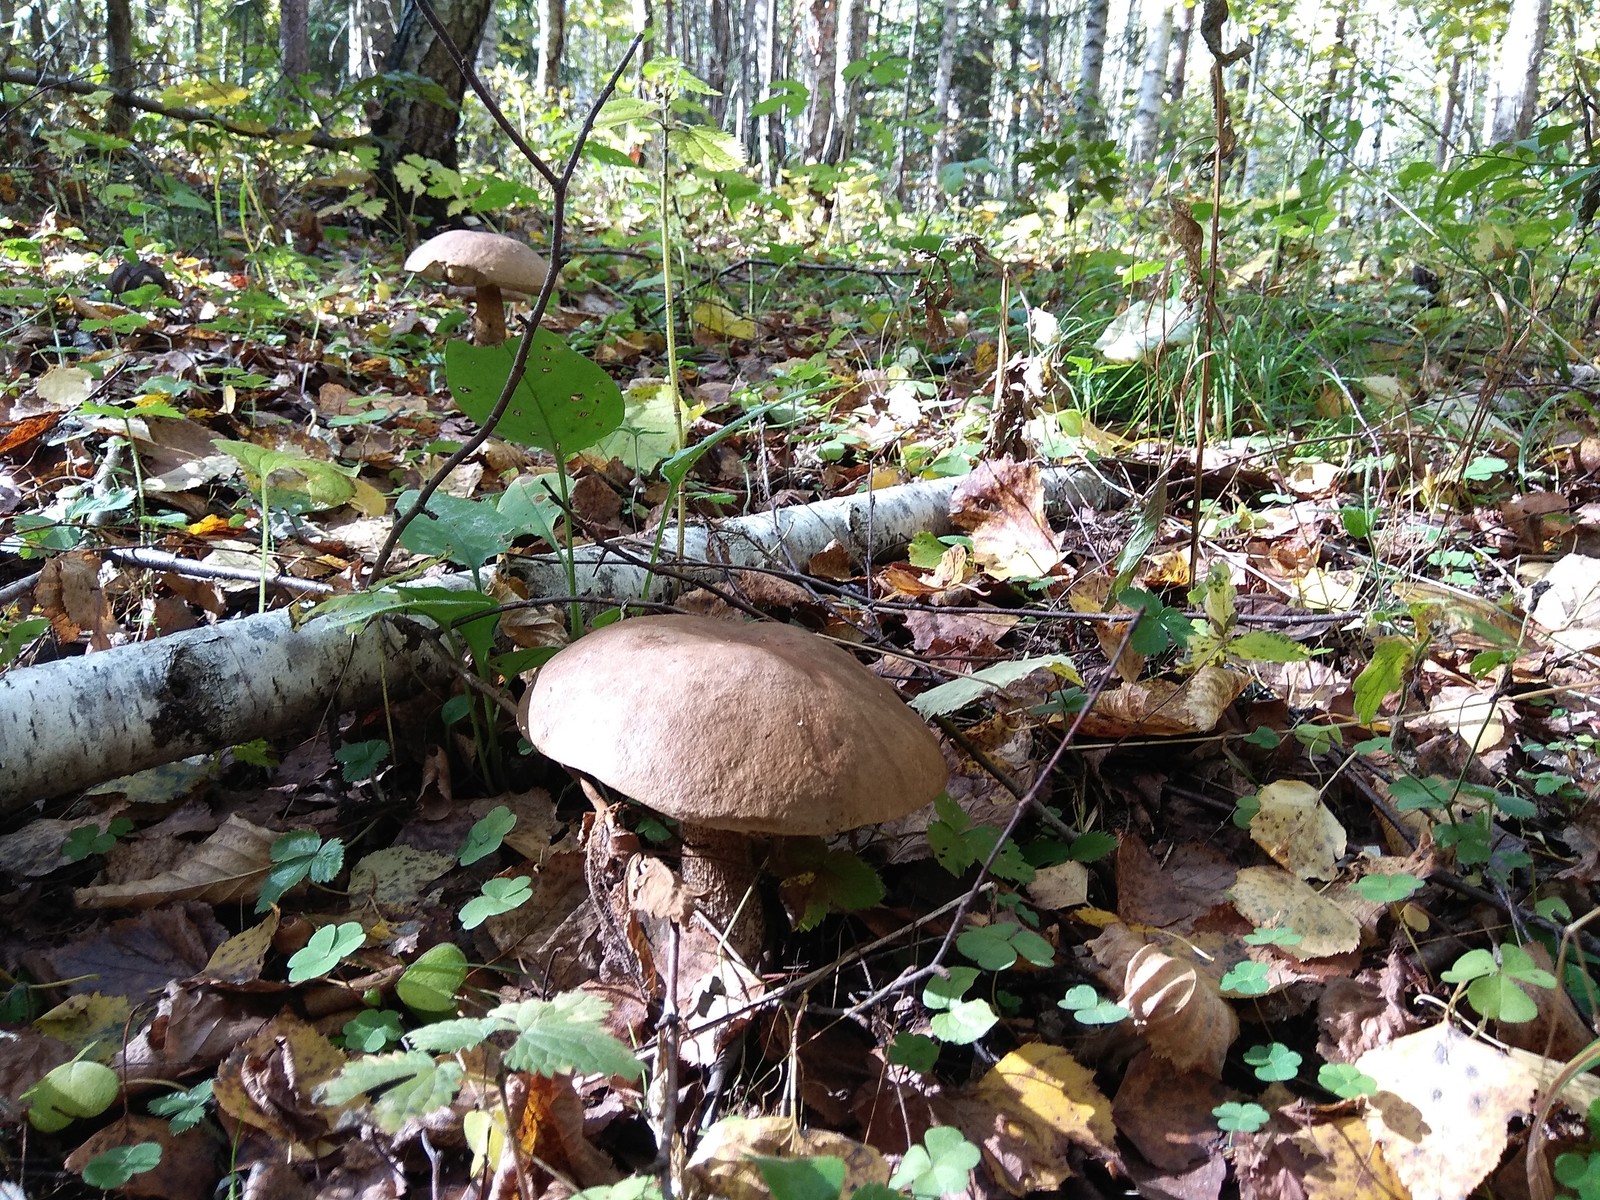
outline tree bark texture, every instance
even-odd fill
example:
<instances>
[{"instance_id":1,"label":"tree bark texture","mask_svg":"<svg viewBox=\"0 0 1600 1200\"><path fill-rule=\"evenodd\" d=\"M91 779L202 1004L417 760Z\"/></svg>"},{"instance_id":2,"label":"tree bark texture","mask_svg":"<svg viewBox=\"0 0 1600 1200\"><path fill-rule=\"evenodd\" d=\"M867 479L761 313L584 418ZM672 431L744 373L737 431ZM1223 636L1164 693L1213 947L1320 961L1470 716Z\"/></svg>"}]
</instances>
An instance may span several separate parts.
<instances>
[{"instance_id":1,"label":"tree bark texture","mask_svg":"<svg viewBox=\"0 0 1600 1200\"><path fill-rule=\"evenodd\" d=\"M1539 79L1551 12L1551 0L1512 0L1507 27L1498 45L1486 95L1482 140L1485 146L1526 138L1531 131L1538 101Z\"/></svg>"},{"instance_id":2,"label":"tree bark texture","mask_svg":"<svg viewBox=\"0 0 1600 1200\"><path fill-rule=\"evenodd\" d=\"M837 54L838 0L800 0L801 34L807 86L810 90L809 102L805 111L804 152L809 162L825 162L831 124L834 114L835 67Z\"/></svg>"},{"instance_id":3,"label":"tree bark texture","mask_svg":"<svg viewBox=\"0 0 1600 1200\"><path fill-rule=\"evenodd\" d=\"M933 138L929 183L934 206L942 208L945 194L941 178L943 170L950 158L953 141L951 102L955 52L959 25L959 0L944 0L940 41L936 65L933 101L934 118L938 125Z\"/></svg>"},{"instance_id":4,"label":"tree bark texture","mask_svg":"<svg viewBox=\"0 0 1600 1200\"><path fill-rule=\"evenodd\" d=\"M1130 160L1141 165L1153 161L1157 148L1163 104L1163 92L1166 85L1173 16L1171 5L1167 0L1155 0L1147 5L1145 18L1146 36L1137 100L1130 131Z\"/></svg>"},{"instance_id":5,"label":"tree bark texture","mask_svg":"<svg viewBox=\"0 0 1600 1200\"><path fill-rule=\"evenodd\" d=\"M414 198L400 189L393 173L395 164L413 153L452 169L459 167L457 139L465 80L422 12L417 0L407 0L386 64L386 71L420 75L437 83L448 99L447 103L421 98L402 89L391 92L371 130L382 146L377 174L381 190L394 208L388 217L400 227L409 211L435 222L445 218L449 201L425 196ZM489 11L490 0L433 0L433 8L465 60L470 63L475 57Z\"/></svg>"},{"instance_id":6,"label":"tree bark texture","mask_svg":"<svg viewBox=\"0 0 1600 1200\"><path fill-rule=\"evenodd\" d=\"M279 0L279 40L280 56L284 74L291 82L310 71L309 33L309 0Z\"/></svg>"},{"instance_id":7,"label":"tree bark texture","mask_svg":"<svg viewBox=\"0 0 1600 1200\"><path fill-rule=\"evenodd\" d=\"M560 89L560 71L566 37L566 15L565 0L540 0L540 26L539 69L537 87L541 95L548 99L556 98Z\"/></svg>"},{"instance_id":8,"label":"tree bark texture","mask_svg":"<svg viewBox=\"0 0 1600 1200\"><path fill-rule=\"evenodd\" d=\"M106 0L105 58L110 82L113 89L124 92L131 91L135 83L135 73L130 0ZM131 108L120 98L114 96L108 106L106 132L125 137L131 128L132 116Z\"/></svg>"},{"instance_id":9,"label":"tree bark texture","mask_svg":"<svg viewBox=\"0 0 1600 1200\"><path fill-rule=\"evenodd\" d=\"M1080 130L1086 133L1098 132L1102 124L1102 110L1101 89L1105 50L1109 21L1109 0L1088 0L1085 12L1081 59L1076 100L1076 108Z\"/></svg>"},{"instance_id":10,"label":"tree bark texture","mask_svg":"<svg viewBox=\"0 0 1600 1200\"><path fill-rule=\"evenodd\" d=\"M350 80L365 79L380 72L391 48L397 23L395 10L390 0L347 0L346 7L348 35L347 71Z\"/></svg>"}]
</instances>

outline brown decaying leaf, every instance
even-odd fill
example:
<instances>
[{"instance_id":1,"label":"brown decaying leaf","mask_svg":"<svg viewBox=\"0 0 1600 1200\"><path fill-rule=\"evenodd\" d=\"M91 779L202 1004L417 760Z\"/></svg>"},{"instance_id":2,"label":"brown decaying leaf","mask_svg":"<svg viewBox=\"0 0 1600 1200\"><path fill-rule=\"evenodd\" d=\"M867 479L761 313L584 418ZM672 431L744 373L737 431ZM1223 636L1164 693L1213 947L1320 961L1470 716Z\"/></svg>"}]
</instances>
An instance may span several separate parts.
<instances>
[{"instance_id":1,"label":"brown decaying leaf","mask_svg":"<svg viewBox=\"0 0 1600 1200\"><path fill-rule=\"evenodd\" d=\"M829 1156L841 1159L846 1166L845 1194L868 1184L886 1185L890 1176L889 1164L877 1150L838 1133L822 1130L803 1130L788 1117L729 1118L720 1121L701 1138L686 1169L689 1178L708 1194L730 1200L770 1200L771 1192L754 1160L755 1156L789 1158Z\"/></svg>"},{"instance_id":2,"label":"brown decaying leaf","mask_svg":"<svg viewBox=\"0 0 1600 1200\"><path fill-rule=\"evenodd\" d=\"M154 1197L160 1200L209 1200L217 1179L217 1145L202 1128L191 1129L181 1134L173 1134L169 1121L135 1113L121 1118L89 1137L66 1157L65 1164L68 1170L81 1174L90 1160L105 1152L142 1143L153 1143L161 1149L160 1162L151 1170L134 1175L115 1190L124 1196Z\"/></svg>"},{"instance_id":3,"label":"brown decaying leaf","mask_svg":"<svg viewBox=\"0 0 1600 1200\"><path fill-rule=\"evenodd\" d=\"M1220 1078L1229 1047L1239 1034L1238 1019L1215 985L1192 968L1165 954L1151 944L1136 951L1127 963L1120 1003L1129 1010L1154 1052L1180 1070L1198 1070Z\"/></svg>"},{"instance_id":4,"label":"brown decaying leaf","mask_svg":"<svg viewBox=\"0 0 1600 1200\"><path fill-rule=\"evenodd\" d=\"M315 1087L336 1075L345 1064L346 1056L313 1027L286 1011L271 1020L220 1064L214 1084L214 1095L218 1108L232 1123L260 1130L279 1143L294 1162L318 1158L334 1148L326 1139L341 1111L341 1107L316 1104L312 1097Z\"/></svg>"},{"instance_id":5,"label":"brown decaying leaf","mask_svg":"<svg viewBox=\"0 0 1600 1200\"><path fill-rule=\"evenodd\" d=\"M1354 950L1360 944L1361 930L1358 921L1341 907L1279 867L1253 867L1240 871L1229 893L1239 913L1256 926L1288 928L1301 936L1297 943L1282 948L1300 960L1321 958Z\"/></svg>"},{"instance_id":6,"label":"brown decaying leaf","mask_svg":"<svg viewBox=\"0 0 1600 1200\"><path fill-rule=\"evenodd\" d=\"M1005 459L980 464L951 493L950 512L952 523L972 536L974 555L980 567L995 579L1048 576L1062 560L1058 536L1050 527L1044 512L1044 493L1038 466Z\"/></svg>"},{"instance_id":7,"label":"brown decaying leaf","mask_svg":"<svg viewBox=\"0 0 1600 1200\"><path fill-rule=\"evenodd\" d=\"M1096 737L1177 736L1208 732L1215 727L1224 710L1238 697L1249 681L1247 675L1208 665L1181 683L1160 679L1124 684L1101 695L1080 726L1080 734Z\"/></svg>"},{"instance_id":8,"label":"brown decaying leaf","mask_svg":"<svg viewBox=\"0 0 1600 1200\"><path fill-rule=\"evenodd\" d=\"M88 551L74 551L50 558L41 569L39 579L34 588L34 597L40 609L49 620L58 640L68 644L77 642L84 633L89 634L89 648L96 650L108 649L117 624L99 580L100 559Z\"/></svg>"},{"instance_id":9,"label":"brown decaying leaf","mask_svg":"<svg viewBox=\"0 0 1600 1200\"><path fill-rule=\"evenodd\" d=\"M1129 1065L1116 1094L1113 1111L1117 1129L1153 1167L1170 1172L1186 1172L1216 1156L1222 1140L1212 1109L1233 1098L1233 1092L1218 1080L1198 1071L1176 1071L1171 1064L1146 1049L1138 1054Z\"/></svg>"},{"instance_id":10,"label":"brown decaying leaf","mask_svg":"<svg viewBox=\"0 0 1600 1200\"><path fill-rule=\"evenodd\" d=\"M1250 822L1250 837L1277 862L1292 874L1303 879L1332 880L1337 874L1336 862L1345 854L1347 838L1343 826L1322 803L1320 790L1300 780L1279 780L1262 788L1258 794L1259 809Z\"/></svg>"},{"instance_id":11,"label":"brown decaying leaf","mask_svg":"<svg viewBox=\"0 0 1600 1200\"><path fill-rule=\"evenodd\" d=\"M91 886L74 890L74 902L81 908L146 908L174 900L196 900L210 904L254 901L271 865L270 848L279 834L232 815L226 822L182 860L179 866L150 878L117 885Z\"/></svg>"}]
</instances>

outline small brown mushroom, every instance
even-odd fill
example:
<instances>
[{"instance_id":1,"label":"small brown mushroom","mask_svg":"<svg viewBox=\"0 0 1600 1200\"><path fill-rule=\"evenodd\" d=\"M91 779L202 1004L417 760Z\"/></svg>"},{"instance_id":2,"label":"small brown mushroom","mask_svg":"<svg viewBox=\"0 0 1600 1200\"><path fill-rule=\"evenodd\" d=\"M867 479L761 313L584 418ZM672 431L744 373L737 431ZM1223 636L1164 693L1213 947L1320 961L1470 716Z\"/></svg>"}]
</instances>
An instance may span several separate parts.
<instances>
[{"instance_id":1,"label":"small brown mushroom","mask_svg":"<svg viewBox=\"0 0 1600 1200\"><path fill-rule=\"evenodd\" d=\"M474 340L481 345L498 345L506 339L505 312L501 289L534 295L542 288L549 270L546 261L522 241L502 235L480 231L454 230L437 235L418 246L406 259L404 268L432 280L476 288L476 309L474 319Z\"/></svg>"},{"instance_id":2,"label":"small brown mushroom","mask_svg":"<svg viewBox=\"0 0 1600 1200\"><path fill-rule=\"evenodd\" d=\"M935 735L890 687L838 646L799 628L769 623L743 625L704 617L671 615L628 619L586 636L546 663L523 698L518 722L531 743L547 756L679 821L683 846L682 874L708 917L725 930L757 875L751 835L824 836L901 817L932 801L944 788L948 772ZM759 947L762 929L759 906L747 904L729 943L747 957Z\"/></svg>"}]
</instances>

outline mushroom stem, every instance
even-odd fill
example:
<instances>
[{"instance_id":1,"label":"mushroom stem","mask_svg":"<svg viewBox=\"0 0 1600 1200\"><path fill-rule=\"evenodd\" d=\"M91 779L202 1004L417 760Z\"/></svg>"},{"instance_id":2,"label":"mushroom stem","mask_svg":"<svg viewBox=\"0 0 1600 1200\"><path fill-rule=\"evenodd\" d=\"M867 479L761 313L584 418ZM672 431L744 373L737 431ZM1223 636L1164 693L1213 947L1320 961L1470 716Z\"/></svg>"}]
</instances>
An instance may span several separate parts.
<instances>
[{"instance_id":1,"label":"mushroom stem","mask_svg":"<svg viewBox=\"0 0 1600 1200\"><path fill-rule=\"evenodd\" d=\"M753 839L747 834L685 823L680 826L682 849L680 875L706 917L726 936L728 946L748 965L754 965L764 943L765 924L761 898L757 888L758 870Z\"/></svg>"},{"instance_id":2,"label":"mushroom stem","mask_svg":"<svg viewBox=\"0 0 1600 1200\"><path fill-rule=\"evenodd\" d=\"M474 340L481 345L499 345L506 340L505 309L501 290L498 286L485 284L476 287L476 306L474 318Z\"/></svg>"}]
</instances>

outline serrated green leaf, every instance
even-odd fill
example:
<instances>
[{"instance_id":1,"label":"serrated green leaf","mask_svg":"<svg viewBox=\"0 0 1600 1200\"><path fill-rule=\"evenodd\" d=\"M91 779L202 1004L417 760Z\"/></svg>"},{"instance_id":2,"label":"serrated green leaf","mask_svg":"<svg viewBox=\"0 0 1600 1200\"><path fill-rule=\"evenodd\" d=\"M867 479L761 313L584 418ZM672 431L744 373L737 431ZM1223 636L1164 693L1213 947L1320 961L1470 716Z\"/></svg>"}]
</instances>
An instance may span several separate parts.
<instances>
[{"instance_id":1,"label":"serrated green leaf","mask_svg":"<svg viewBox=\"0 0 1600 1200\"><path fill-rule=\"evenodd\" d=\"M1227 652L1246 662L1264 662L1287 663L1307 661L1312 656L1306 647L1279 633L1267 630L1255 630L1230 638L1225 647Z\"/></svg>"},{"instance_id":2,"label":"serrated green leaf","mask_svg":"<svg viewBox=\"0 0 1600 1200\"><path fill-rule=\"evenodd\" d=\"M1385 698L1401 688L1406 673L1415 661L1415 645L1408 640L1399 638L1382 639L1374 648L1372 657L1353 682L1354 714L1362 724L1370 724Z\"/></svg>"},{"instance_id":3,"label":"serrated green leaf","mask_svg":"<svg viewBox=\"0 0 1600 1200\"><path fill-rule=\"evenodd\" d=\"M459 1090L464 1069L453 1061L439 1062L424 1051L408 1051L353 1059L336 1076L315 1089L314 1098L318 1103L335 1106L348 1105L358 1097L380 1088L387 1089L372 1103L375 1121L384 1132L394 1134L409 1119L425 1116L449 1105Z\"/></svg>"},{"instance_id":4,"label":"serrated green leaf","mask_svg":"<svg viewBox=\"0 0 1600 1200\"><path fill-rule=\"evenodd\" d=\"M508 1022L519 1034L503 1058L509 1068L547 1076L573 1072L594 1073L636 1078L643 1074L643 1066L628 1047L602 1027L611 1006L597 997L579 992L567 992L548 1000L528 1000L495 1007L487 1016Z\"/></svg>"}]
</instances>

